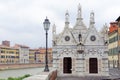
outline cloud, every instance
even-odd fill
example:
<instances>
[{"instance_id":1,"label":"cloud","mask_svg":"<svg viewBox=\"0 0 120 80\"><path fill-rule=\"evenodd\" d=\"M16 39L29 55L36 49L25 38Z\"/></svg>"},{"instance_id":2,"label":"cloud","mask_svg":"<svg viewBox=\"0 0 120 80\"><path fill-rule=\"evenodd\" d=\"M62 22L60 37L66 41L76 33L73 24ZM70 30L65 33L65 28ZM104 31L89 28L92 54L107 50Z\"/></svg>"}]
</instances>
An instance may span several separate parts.
<instances>
[{"instance_id":1,"label":"cloud","mask_svg":"<svg viewBox=\"0 0 120 80\"><path fill-rule=\"evenodd\" d=\"M57 27L57 33L59 33L63 30L64 26L64 22L65 17L64 17L66 10L68 10L70 15L70 24L72 28L75 25L77 13L77 7L79 3L81 4L82 8L82 12L83 20L86 26L89 27L89 16L92 9L95 13L95 17L96 27L98 29L100 29L104 23L108 23L108 25L110 21L113 21L119 16L120 12L119 8L120 6L119 4L120 2L119 0L101 0L103 1L95 0L54 0L49 0L51 1L45 0L0 0L0 41L5 40L10 40L12 44L18 43L30 46L31 48L42 47L40 46L45 47L45 32L43 26L43 22L46 16L47 16L51 23L51 26L49 32L49 47L53 46L52 45L52 31L51 33L52 25L55 23Z\"/></svg>"}]
</instances>

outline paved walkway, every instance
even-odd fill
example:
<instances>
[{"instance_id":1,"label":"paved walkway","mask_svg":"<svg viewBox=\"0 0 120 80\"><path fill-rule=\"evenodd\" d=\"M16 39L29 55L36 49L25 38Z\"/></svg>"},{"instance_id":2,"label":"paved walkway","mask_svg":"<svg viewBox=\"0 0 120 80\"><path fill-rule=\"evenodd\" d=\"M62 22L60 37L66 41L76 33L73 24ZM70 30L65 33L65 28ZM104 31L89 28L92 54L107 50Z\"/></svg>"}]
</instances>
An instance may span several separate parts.
<instances>
[{"instance_id":1,"label":"paved walkway","mask_svg":"<svg viewBox=\"0 0 120 80\"><path fill-rule=\"evenodd\" d=\"M110 69L109 75L110 73L110 78L120 80L120 69L114 68L115 69Z\"/></svg>"},{"instance_id":2,"label":"paved walkway","mask_svg":"<svg viewBox=\"0 0 120 80\"><path fill-rule=\"evenodd\" d=\"M79 77L58 77L58 80L120 80L120 70L116 69L110 69L110 73L109 71L110 75L109 77L100 76L102 77L95 76L91 76Z\"/></svg>"}]
</instances>

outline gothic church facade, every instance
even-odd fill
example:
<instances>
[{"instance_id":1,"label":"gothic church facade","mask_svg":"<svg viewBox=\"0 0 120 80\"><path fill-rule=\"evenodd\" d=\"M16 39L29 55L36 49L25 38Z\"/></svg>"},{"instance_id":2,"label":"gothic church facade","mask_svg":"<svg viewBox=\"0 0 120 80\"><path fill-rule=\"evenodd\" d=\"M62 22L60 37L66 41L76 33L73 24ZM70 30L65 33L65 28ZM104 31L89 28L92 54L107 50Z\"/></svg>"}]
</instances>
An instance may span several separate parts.
<instances>
[{"instance_id":1,"label":"gothic church facade","mask_svg":"<svg viewBox=\"0 0 120 80\"><path fill-rule=\"evenodd\" d=\"M66 12L65 17L65 24L64 29L61 33L57 34L56 33L56 25L53 25L52 33L53 35L53 68L57 69L58 71L58 76L88 76L92 75L99 76L107 76L109 75L108 62L108 56L107 39L107 28L105 24L104 26L104 30L103 28L102 33L98 32L95 27L94 14L94 12L91 12L90 15L90 23L88 29L86 26L83 21L82 14L81 6L79 3L78 7L77 16L75 26L72 28L69 27L70 22L69 21L69 15L68 11Z\"/></svg>"}]
</instances>

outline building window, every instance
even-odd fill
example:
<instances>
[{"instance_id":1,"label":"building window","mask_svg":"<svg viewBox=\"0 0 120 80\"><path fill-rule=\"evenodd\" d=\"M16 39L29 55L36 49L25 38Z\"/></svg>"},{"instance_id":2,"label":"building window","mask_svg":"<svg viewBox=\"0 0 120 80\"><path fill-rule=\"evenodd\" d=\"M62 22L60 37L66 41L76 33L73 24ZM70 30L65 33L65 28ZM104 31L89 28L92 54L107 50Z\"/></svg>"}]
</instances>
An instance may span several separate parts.
<instances>
[{"instance_id":1,"label":"building window","mask_svg":"<svg viewBox=\"0 0 120 80\"><path fill-rule=\"evenodd\" d=\"M112 43L118 41L118 35L114 37L110 39L109 38L109 43Z\"/></svg>"},{"instance_id":2,"label":"building window","mask_svg":"<svg viewBox=\"0 0 120 80\"><path fill-rule=\"evenodd\" d=\"M120 54L120 47L118 47L118 51Z\"/></svg>"},{"instance_id":3,"label":"building window","mask_svg":"<svg viewBox=\"0 0 120 80\"><path fill-rule=\"evenodd\" d=\"M19 58L19 56L16 56L16 58Z\"/></svg>"},{"instance_id":4,"label":"building window","mask_svg":"<svg viewBox=\"0 0 120 80\"><path fill-rule=\"evenodd\" d=\"M113 55L118 54L118 48L116 46L115 48L109 49L109 55Z\"/></svg>"},{"instance_id":5,"label":"building window","mask_svg":"<svg viewBox=\"0 0 120 80\"><path fill-rule=\"evenodd\" d=\"M1 58L5 58L5 56L1 56Z\"/></svg>"},{"instance_id":6,"label":"building window","mask_svg":"<svg viewBox=\"0 0 120 80\"><path fill-rule=\"evenodd\" d=\"M5 53L5 51L1 51L1 53Z\"/></svg>"},{"instance_id":7,"label":"building window","mask_svg":"<svg viewBox=\"0 0 120 80\"><path fill-rule=\"evenodd\" d=\"M118 23L119 28L120 27L120 23Z\"/></svg>"},{"instance_id":8,"label":"building window","mask_svg":"<svg viewBox=\"0 0 120 80\"><path fill-rule=\"evenodd\" d=\"M16 52L16 54L19 54L19 52Z\"/></svg>"}]
</instances>

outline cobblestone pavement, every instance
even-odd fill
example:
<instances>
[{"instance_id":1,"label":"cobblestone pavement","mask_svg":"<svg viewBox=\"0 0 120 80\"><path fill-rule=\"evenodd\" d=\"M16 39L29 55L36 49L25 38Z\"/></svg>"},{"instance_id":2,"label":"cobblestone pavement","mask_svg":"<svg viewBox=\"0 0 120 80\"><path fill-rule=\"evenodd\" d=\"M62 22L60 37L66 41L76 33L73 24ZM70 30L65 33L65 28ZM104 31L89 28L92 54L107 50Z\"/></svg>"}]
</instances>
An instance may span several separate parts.
<instances>
[{"instance_id":1,"label":"cobblestone pavement","mask_svg":"<svg viewBox=\"0 0 120 80\"><path fill-rule=\"evenodd\" d=\"M110 73L109 71L110 76L108 77L101 76L101 77L96 76L92 76L78 77L71 77L73 76L69 77L58 77L58 79L56 80L120 80L120 70L116 69L110 69Z\"/></svg>"}]
</instances>

